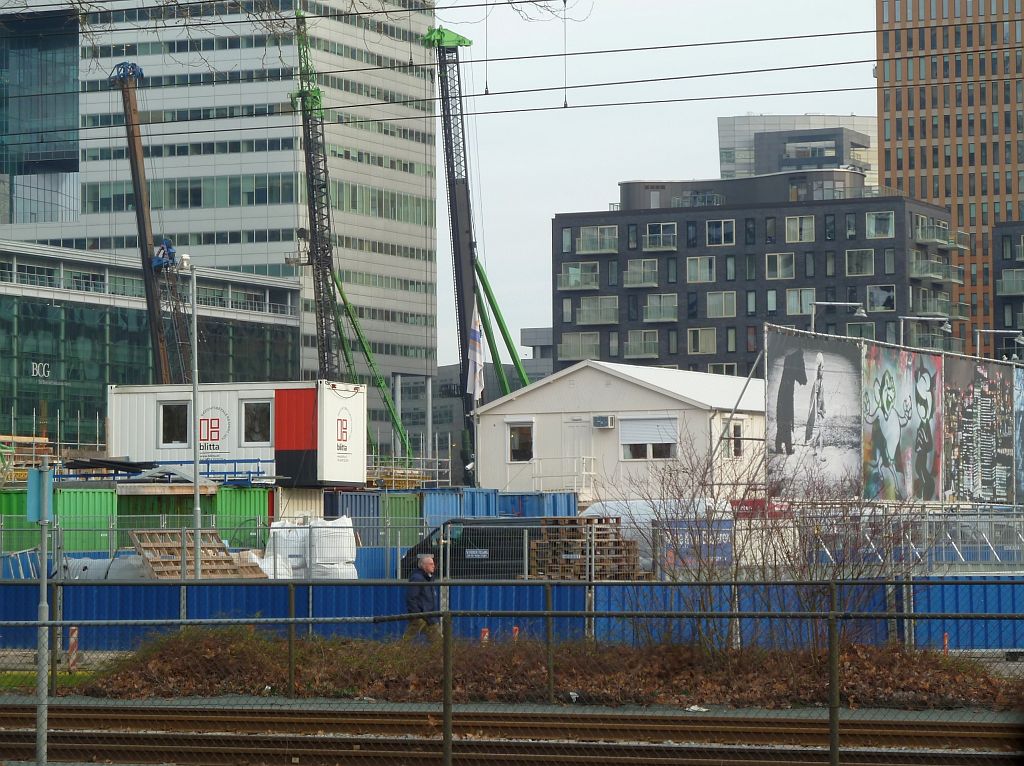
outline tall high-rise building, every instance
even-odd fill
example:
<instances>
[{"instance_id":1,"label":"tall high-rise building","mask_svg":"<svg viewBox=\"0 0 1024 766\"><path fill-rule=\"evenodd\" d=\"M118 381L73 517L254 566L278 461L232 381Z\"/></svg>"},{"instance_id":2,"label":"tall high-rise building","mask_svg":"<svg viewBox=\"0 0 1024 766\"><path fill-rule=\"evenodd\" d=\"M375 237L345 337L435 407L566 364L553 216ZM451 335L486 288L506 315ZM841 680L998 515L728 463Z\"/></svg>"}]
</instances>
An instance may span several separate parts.
<instances>
[{"instance_id":1,"label":"tall high-rise building","mask_svg":"<svg viewBox=\"0 0 1024 766\"><path fill-rule=\"evenodd\" d=\"M970 248L960 251L967 278L962 290L971 308L970 324L961 328L965 339L973 348L973 328L991 329L993 320L993 231L996 223L1024 218L1024 43L1022 35L1022 0L876 0L878 109L882 183L900 188L910 196L949 208L952 227L970 233ZM991 349L991 335L981 333L983 349Z\"/></svg>"},{"instance_id":2,"label":"tall high-rise building","mask_svg":"<svg viewBox=\"0 0 1024 766\"><path fill-rule=\"evenodd\" d=\"M199 265L302 280L302 376L316 376L315 327L310 274L299 262L306 249L299 237L307 222L301 119L290 98L298 86L298 51L294 34L297 3L306 16L312 58L324 99L337 265L384 376L433 376L436 370L435 156L434 77L431 52L421 41L435 17L424 0L386 0L357 5L344 0L285 0L158 3L112 0L65 6L0 0L0 238L139 257L121 94L107 79L115 64L128 59L146 72L138 91L155 238L167 237ZM390 432L385 409L371 400L371 427Z\"/></svg>"}]
</instances>

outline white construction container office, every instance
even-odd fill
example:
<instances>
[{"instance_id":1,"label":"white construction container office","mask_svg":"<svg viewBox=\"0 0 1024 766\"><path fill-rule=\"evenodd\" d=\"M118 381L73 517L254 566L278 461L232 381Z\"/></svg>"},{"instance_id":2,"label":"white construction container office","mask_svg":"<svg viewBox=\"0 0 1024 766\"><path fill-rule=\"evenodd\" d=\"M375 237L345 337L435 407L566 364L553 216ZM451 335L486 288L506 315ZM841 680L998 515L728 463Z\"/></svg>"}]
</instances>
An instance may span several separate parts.
<instances>
[{"instance_id":1,"label":"white construction container office","mask_svg":"<svg viewBox=\"0 0 1024 766\"><path fill-rule=\"evenodd\" d=\"M750 472L763 458L765 391L762 380L687 371L586 360L477 409L477 467L480 486L506 491L575 490L583 503L628 497L656 497L667 466L711 460L712 475L721 483Z\"/></svg>"},{"instance_id":2,"label":"white construction container office","mask_svg":"<svg viewBox=\"0 0 1024 766\"><path fill-rule=\"evenodd\" d=\"M297 487L340 486L365 486L367 466L367 407L365 386L321 380L304 382L224 383L199 385L198 399L198 433L202 474L216 476L222 472L253 473L255 478L276 478L281 485ZM171 465L181 464L191 473L193 438L192 386L188 385L108 386L108 454L113 457Z\"/></svg>"}]
</instances>

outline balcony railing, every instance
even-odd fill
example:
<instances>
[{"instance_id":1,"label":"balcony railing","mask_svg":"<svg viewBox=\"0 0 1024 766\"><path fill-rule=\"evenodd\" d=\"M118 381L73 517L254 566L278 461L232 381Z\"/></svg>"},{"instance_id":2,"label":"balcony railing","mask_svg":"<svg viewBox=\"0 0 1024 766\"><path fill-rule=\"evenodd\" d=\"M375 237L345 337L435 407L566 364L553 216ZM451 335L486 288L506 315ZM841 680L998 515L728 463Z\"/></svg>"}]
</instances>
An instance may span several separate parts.
<instances>
[{"instance_id":1,"label":"balcony railing","mask_svg":"<svg viewBox=\"0 0 1024 766\"><path fill-rule=\"evenodd\" d=\"M940 333L925 331L919 331L912 330L909 335L909 341L907 345L914 348L930 349L955 353L964 353L964 343L963 339Z\"/></svg>"},{"instance_id":2,"label":"balcony railing","mask_svg":"<svg viewBox=\"0 0 1024 766\"><path fill-rule=\"evenodd\" d=\"M664 233L662 234L645 234L643 237L643 251L672 251L677 250L677 235L674 233Z\"/></svg>"},{"instance_id":3,"label":"balcony railing","mask_svg":"<svg viewBox=\"0 0 1024 766\"><path fill-rule=\"evenodd\" d=\"M624 348L624 358L655 358L659 356L658 340L641 340L639 341L626 341Z\"/></svg>"},{"instance_id":4,"label":"balcony railing","mask_svg":"<svg viewBox=\"0 0 1024 766\"><path fill-rule=\"evenodd\" d=\"M613 307L602 307L600 308L581 308L576 312L576 325L587 325L618 324L618 309Z\"/></svg>"},{"instance_id":5,"label":"balcony railing","mask_svg":"<svg viewBox=\"0 0 1024 766\"><path fill-rule=\"evenodd\" d=\"M576 253L581 254L610 253L616 253L618 250L618 239L617 235L603 235L601 236L594 236L578 237L576 240Z\"/></svg>"},{"instance_id":6,"label":"balcony railing","mask_svg":"<svg viewBox=\"0 0 1024 766\"><path fill-rule=\"evenodd\" d=\"M557 275L557 286L559 290L592 290L599 288L599 274L596 272L584 272L568 273L564 272Z\"/></svg>"},{"instance_id":7,"label":"balcony railing","mask_svg":"<svg viewBox=\"0 0 1024 766\"><path fill-rule=\"evenodd\" d=\"M1024 295L1024 272L1013 270L1013 271L1003 271L1003 278L996 280L995 293L999 296L1019 296Z\"/></svg>"},{"instance_id":8,"label":"balcony railing","mask_svg":"<svg viewBox=\"0 0 1024 766\"><path fill-rule=\"evenodd\" d=\"M626 287L656 287L658 284L658 279L656 271L627 268L623 273L623 285Z\"/></svg>"},{"instance_id":9,"label":"balcony railing","mask_svg":"<svg viewBox=\"0 0 1024 766\"><path fill-rule=\"evenodd\" d=\"M937 281L958 283L963 285L964 277L964 271L962 266L955 266L942 261L920 258L913 258L910 265L910 277L920 279L931 279Z\"/></svg>"},{"instance_id":10,"label":"balcony railing","mask_svg":"<svg viewBox=\"0 0 1024 766\"><path fill-rule=\"evenodd\" d=\"M931 224L923 224L915 227L914 234L914 238L916 242L924 244L933 244L942 247L948 247L950 242L950 233L948 228L938 226Z\"/></svg>"},{"instance_id":11,"label":"balcony railing","mask_svg":"<svg viewBox=\"0 0 1024 766\"><path fill-rule=\"evenodd\" d=\"M932 315L946 317L950 315L951 302L948 298L944 298L928 295L914 294L911 300L911 311L918 314Z\"/></svg>"},{"instance_id":12,"label":"balcony railing","mask_svg":"<svg viewBox=\"0 0 1024 766\"><path fill-rule=\"evenodd\" d=\"M949 319L967 320L970 315L970 307L968 303L964 302L951 302L950 304Z\"/></svg>"},{"instance_id":13,"label":"balcony railing","mask_svg":"<svg viewBox=\"0 0 1024 766\"><path fill-rule=\"evenodd\" d=\"M570 342L568 343L558 343L558 359L564 361L580 361L586 359L597 359L599 356L599 342L590 343Z\"/></svg>"},{"instance_id":14,"label":"balcony railing","mask_svg":"<svg viewBox=\"0 0 1024 766\"><path fill-rule=\"evenodd\" d=\"M648 322L673 322L678 320L678 306L643 306L643 321Z\"/></svg>"}]
</instances>

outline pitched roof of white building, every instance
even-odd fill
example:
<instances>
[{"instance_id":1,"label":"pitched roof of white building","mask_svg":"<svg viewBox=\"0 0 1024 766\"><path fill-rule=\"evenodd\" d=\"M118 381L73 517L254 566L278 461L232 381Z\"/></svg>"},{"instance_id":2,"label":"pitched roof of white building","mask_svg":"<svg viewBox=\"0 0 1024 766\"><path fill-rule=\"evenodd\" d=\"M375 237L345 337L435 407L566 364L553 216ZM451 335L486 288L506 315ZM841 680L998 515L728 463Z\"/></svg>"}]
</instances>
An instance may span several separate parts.
<instances>
[{"instance_id":1,"label":"pitched roof of white building","mask_svg":"<svg viewBox=\"0 0 1024 766\"><path fill-rule=\"evenodd\" d=\"M621 364L592 360L585 360L477 409L477 414L483 414L509 400L529 395L531 391L551 385L581 369L589 367L634 383L702 409L731 411L735 406L739 412L765 413L765 382L760 379L731 376L657 367Z\"/></svg>"}]
</instances>

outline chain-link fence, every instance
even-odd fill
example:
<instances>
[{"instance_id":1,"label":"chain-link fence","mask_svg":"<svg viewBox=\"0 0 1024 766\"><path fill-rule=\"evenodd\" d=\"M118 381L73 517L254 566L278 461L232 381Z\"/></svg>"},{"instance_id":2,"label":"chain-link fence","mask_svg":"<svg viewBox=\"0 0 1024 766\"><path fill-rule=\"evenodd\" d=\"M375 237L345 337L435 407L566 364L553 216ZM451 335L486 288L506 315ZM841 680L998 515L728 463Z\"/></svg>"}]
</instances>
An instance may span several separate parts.
<instances>
[{"instance_id":1,"label":"chain-link fence","mask_svg":"<svg viewBox=\"0 0 1024 766\"><path fill-rule=\"evenodd\" d=\"M428 585L430 612L410 614L410 585L396 580L286 581L53 582L45 590L50 619L39 620L40 584L26 581L0 584L0 761L218 763L395 763L572 762L713 762L890 763L1007 763L1020 756L1024 701L1024 624L1024 579L986 577L896 580L822 581L592 582L563 580L443 581Z\"/></svg>"}]
</instances>

